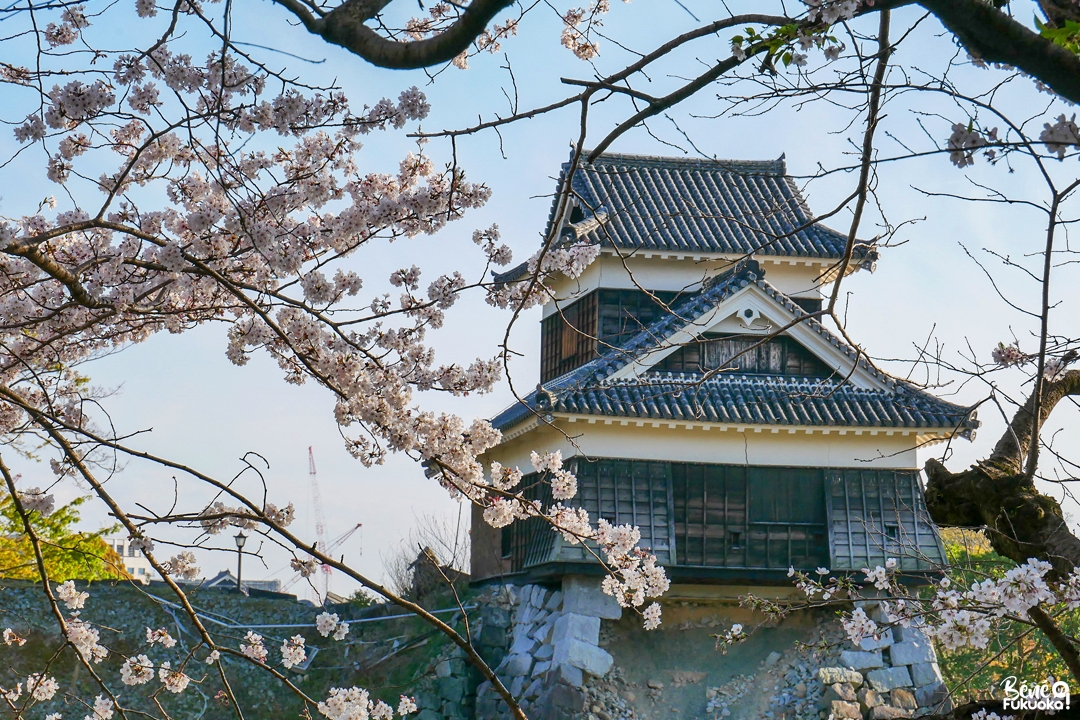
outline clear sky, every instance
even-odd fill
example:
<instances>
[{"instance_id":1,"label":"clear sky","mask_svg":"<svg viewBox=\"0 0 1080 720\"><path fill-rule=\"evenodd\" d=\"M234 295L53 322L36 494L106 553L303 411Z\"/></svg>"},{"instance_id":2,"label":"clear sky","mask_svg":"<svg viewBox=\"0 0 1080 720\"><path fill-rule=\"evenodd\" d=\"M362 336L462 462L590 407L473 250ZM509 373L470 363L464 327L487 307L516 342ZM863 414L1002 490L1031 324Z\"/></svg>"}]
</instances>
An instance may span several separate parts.
<instances>
[{"instance_id":1,"label":"clear sky","mask_svg":"<svg viewBox=\"0 0 1080 720\"><path fill-rule=\"evenodd\" d=\"M384 466L368 470L347 455L333 421L331 396L314 384L298 387L285 384L277 367L261 354L239 369L225 359L224 326L209 326L178 336L164 334L82 368L100 386L117 390L106 404L118 429L149 431L134 444L222 476L233 475L244 452L258 452L271 463L266 475L272 499L297 503L300 529L312 530L306 448L314 447L330 538L361 522L365 529L338 550L367 574L381 577L382 557L406 535L418 515L456 513L458 507L410 461L392 457ZM875 357L908 359L882 362L891 373L907 375L918 345L943 346L946 356L959 364L970 346L984 361L997 341L1019 336L1030 349L1031 320L999 299L964 247L985 263L1014 303L1034 308L1039 286L982 251L986 248L1019 259L1042 248L1044 216L1023 207L960 202L919 192L982 194L974 180L1041 203L1046 196L1030 163L955 169L943 154L881 165L877 191L892 224L910 221L882 253L877 273L859 273L847 281L849 331ZM417 263L429 278L456 268L473 280L483 268L470 238L472 230L498 222L518 261L535 251L547 215L555 176L579 130L576 108L459 141L456 151L471 180L486 182L495 192L489 204L435 236L378 245L350 260L371 289L383 286L390 271ZM416 84L428 93L433 109L424 130L460 127L508 109L513 87L503 54L475 57L468 72L448 67L430 85L424 73L381 71L290 26L286 14L267 1L237 3L236 37L320 61L319 65L253 49L311 83L337 80L357 107ZM680 155L687 146L675 122L705 154L722 158L771 159L785 153L790 171L797 177L856 162L851 142L863 129L850 110L822 102L739 117L713 118L721 107L714 88L651 123L651 133L638 129L618 140L613 151ZM526 18L519 37L504 41L523 108L550 102L568 92L560 77L588 78L593 70L558 45L559 20L540 4ZM926 151L948 138L950 121L964 116L942 97L910 95L889 104L879 138L882 158L903 152L897 140ZM487 308L479 294L459 302L435 337L440 361L494 356L509 315ZM674 0L640 0L613 6L604 31L629 48L643 51L696 23ZM120 499L159 506L172 496L170 473L134 462L110 482ZM727 51L731 32L674 58L638 88L658 94ZM897 61L933 71L955 51L929 20L902 46ZM524 392L536 385L539 311L525 313L514 336L516 386ZM363 168L390 172L412 143L402 132L369 135L359 160ZM421 400L430 408L489 418L512 400L505 382L495 394L457 400L432 393ZM984 424L974 443L958 442L949 464L956 469L988 452L1004 424L990 404L979 411ZM841 172L812 183L805 191L811 208L821 214L854 189L855 175ZM22 216L25 204L57 191L42 175L40 181L7 188L0 214ZM984 399L986 387L944 374L942 394L959 403ZM1048 101L1022 82L1004 95L1011 108L1036 115ZM628 104L613 100L594 110L591 143L627 113ZM1054 300L1076 302L1077 270L1062 264ZM600 71L618 69L632 55L601 39ZM270 577L287 562L281 552L269 552L265 570L246 563L247 577ZM1076 439L1075 408L1065 408L1054 421L1067 427L1062 444ZM1076 331L1074 304L1053 316L1058 332ZM235 564L234 556L203 554L206 574ZM711 20L716 2L683 0L690 13ZM953 78L985 83L996 71L961 70ZM433 140L426 150L440 162L450 160L449 144ZM102 511L87 510L86 521L94 526L107 521ZM875 236L876 208L859 234ZM850 215L842 213L827 224L846 231ZM915 10L901 10L896 25L918 17ZM338 578L332 588L340 593L355 586ZM22 466L28 482L44 468ZM1000 376L1011 391L1022 377ZM759 8L761 3L733 3L733 9ZM0 141L6 152L14 142L7 132ZM1075 174L1075 158L1059 171ZM925 372L917 368L911 378L925 382Z\"/></svg>"}]
</instances>

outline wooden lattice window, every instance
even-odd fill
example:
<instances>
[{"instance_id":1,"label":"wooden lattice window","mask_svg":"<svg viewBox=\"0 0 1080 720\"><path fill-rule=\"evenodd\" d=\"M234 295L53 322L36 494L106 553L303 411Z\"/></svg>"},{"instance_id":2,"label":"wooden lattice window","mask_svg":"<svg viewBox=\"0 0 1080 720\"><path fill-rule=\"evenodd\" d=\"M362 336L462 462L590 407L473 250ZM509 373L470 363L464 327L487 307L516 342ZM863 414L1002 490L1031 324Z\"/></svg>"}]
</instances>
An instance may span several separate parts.
<instances>
[{"instance_id":1,"label":"wooden lattice window","mask_svg":"<svg viewBox=\"0 0 1080 720\"><path fill-rule=\"evenodd\" d=\"M648 293L638 289L602 289L598 291L599 297L599 338L604 347L618 347L624 341L668 312L665 308L679 297L679 293L667 291Z\"/></svg>"},{"instance_id":2,"label":"wooden lattice window","mask_svg":"<svg viewBox=\"0 0 1080 720\"><path fill-rule=\"evenodd\" d=\"M678 349L655 366L655 370L670 372L698 372L722 368L728 368L748 374L790 375L808 377L826 377L832 373L830 368L792 338L784 336L764 340L758 336L731 335L711 338L707 337Z\"/></svg>"},{"instance_id":3,"label":"wooden lattice window","mask_svg":"<svg viewBox=\"0 0 1080 720\"><path fill-rule=\"evenodd\" d=\"M597 305L597 293L593 292L578 300L562 307L542 321L541 336L541 383L565 374L596 357Z\"/></svg>"},{"instance_id":4,"label":"wooden lattice window","mask_svg":"<svg viewBox=\"0 0 1080 720\"><path fill-rule=\"evenodd\" d=\"M824 471L819 469L728 466L673 463L672 468L672 491L677 564L687 566L763 569L810 568L828 564L828 551L824 481Z\"/></svg>"}]
</instances>

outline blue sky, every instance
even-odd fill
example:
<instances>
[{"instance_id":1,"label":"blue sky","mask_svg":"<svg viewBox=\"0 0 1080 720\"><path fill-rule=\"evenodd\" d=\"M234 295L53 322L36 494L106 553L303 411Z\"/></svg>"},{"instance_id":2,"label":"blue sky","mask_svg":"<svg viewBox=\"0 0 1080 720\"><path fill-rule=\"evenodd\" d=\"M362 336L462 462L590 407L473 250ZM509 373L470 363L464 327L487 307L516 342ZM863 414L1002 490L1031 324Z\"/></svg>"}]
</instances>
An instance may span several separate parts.
<instances>
[{"instance_id":1,"label":"blue sky","mask_svg":"<svg viewBox=\"0 0 1080 720\"><path fill-rule=\"evenodd\" d=\"M312 530L307 471L307 447L314 446L330 538L361 522L365 530L339 550L363 572L380 578L383 555L405 535L418 515L456 513L457 506L409 460L393 457L382 467L366 469L346 454L333 421L330 395L315 385L285 385L275 364L258 354L242 369L225 359L224 326L207 326L180 336L163 335L82 368L101 387L117 389L107 406L119 429L148 431L135 444L224 477L233 475L244 452L258 452L271 463L266 476L272 499L298 504L298 528ZM956 363L969 345L985 360L996 341L1029 332L1032 322L997 298L981 269L966 256L963 245L985 262L1011 300L1034 308L1039 286L981 252L983 247L1018 258L1041 249L1044 217L1024 207L959 202L919 192L980 194L974 180L1039 202L1046 196L1030 163L1019 162L1013 170L983 162L962 172L943 155L881 165L878 191L891 222L910 221L882 254L877 272L855 274L844 285L854 298L847 309L850 333L878 358L913 358L916 345L938 341ZM381 287L392 270L418 263L428 279L455 268L474 280L483 266L469 238L473 230L497 222L519 261L535 251L547 214L555 176L578 132L577 109L571 109L457 142L458 160L473 181L483 181L495 190L491 202L437 235L375 246L351 261L369 288ZM422 72L381 71L288 25L285 13L269 2L237 3L236 37L325 62L313 65L282 55L251 49L310 82L338 81L357 107L416 84L428 93L433 109L424 130L461 127L509 108L504 92L513 93L503 54L475 57L468 72L449 67L431 84ZM718 119L715 88L670 113L704 153L724 158L771 159L785 153L790 172L798 176L854 162L851 143L862 131L852 112L823 102L750 116ZM504 42L523 107L548 103L569 91L559 77L589 78L592 69L558 46L559 20L542 4L527 15L520 36ZM488 308L478 294L459 302L435 337L440 361L494 356L508 315ZM889 104L878 141L883 157L902 151L893 137L924 150L931 146L919 123L941 144L948 137L950 120L963 118L955 106L939 96L909 96ZM613 6L604 31L632 49L648 50L661 40L696 24L673 0L640 0ZM133 462L109 484L123 501L160 505L172 494L171 473ZM660 94L684 76L701 72L699 62L726 56L731 33L721 34L666 62L640 89ZM940 68L955 51L928 21L902 47L896 61L927 69ZM523 315L514 336L516 386L524 391L536 385L539 311ZM682 154L664 143L682 141L673 121L660 117L651 126L655 137L638 128L619 140L612 150L631 153ZM388 172L414 143L401 132L370 134L359 158L361 167ZM505 383L494 395L456 399L434 394L421 398L430 408L490 417L512 400ZM21 166L41 180L8 186L0 212L18 217L27 203L57 191L43 176L40 157ZM1004 424L990 406L979 412L985 424L974 443L959 442L948 464L957 469L988 452ZM805 192L811 207L820 214L853 190L855 175L840 172L811 184ZM1005 103L1036 118L1048 100L1022 82L1005 91ZM620 100L595 108L589 137L594 143L629 107ZM1076 302L1076 269L1062 265L1054 299ZM986 396L985 386L954 384L940 391L956 402L974 402ZM632 56L601 39L600 71L617 69ZM285 564L283 553L269 552L265 571L246 562L246 576L265 577ZM984 84L997 72L962 68L953 78ZM1067 428L1059 443L1076 437L1075 408L1053 419ZM204 554L206 572L234 565L234 556ZM691 12L709 19L716 2L684 0ZM1053 325L1065 334L1076 314L1064 304ZM433 140L426 150L440 162L450 159L448 143ZM884 362L886 369L905 376L912 363ZM877 211L873 209L860 234L873 237ZM88 525L106 521L103 512L87 510ZM849 215L842 213L828 223L846 231ZM917 16L912 9L898 12L897 27ZM1023 377L1002 374L1005 385L1014 389ZM1054 171L1076 174L1075 158ZM339 578L332 589L341 593L354 585ZM43 469L23 465L28 481ZM761 3L733 3L735 12ZM0 136L5 152L14 141Z\"/></svg>"}]
</instances>

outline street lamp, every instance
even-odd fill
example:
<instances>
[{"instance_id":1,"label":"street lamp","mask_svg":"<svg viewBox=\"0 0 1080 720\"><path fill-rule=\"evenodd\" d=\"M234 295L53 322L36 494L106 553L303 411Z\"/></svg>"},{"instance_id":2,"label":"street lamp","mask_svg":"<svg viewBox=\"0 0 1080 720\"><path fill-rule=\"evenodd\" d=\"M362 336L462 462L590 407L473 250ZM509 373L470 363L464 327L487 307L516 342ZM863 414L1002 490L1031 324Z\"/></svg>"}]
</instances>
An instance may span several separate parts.
<instances>
[{"instance_id":1,"label":"street lamp","mask_svg":"<svg viewBox=\"0 0 1080 720\"><path fill-rule=\"evenodd\" d=\"M236 588L239 593L241 590L241 580L242 558L242 550L246 541L246 535L241 531L234 537L238 553L238 562L237 569Z\"/></svg>"}]
</instances>

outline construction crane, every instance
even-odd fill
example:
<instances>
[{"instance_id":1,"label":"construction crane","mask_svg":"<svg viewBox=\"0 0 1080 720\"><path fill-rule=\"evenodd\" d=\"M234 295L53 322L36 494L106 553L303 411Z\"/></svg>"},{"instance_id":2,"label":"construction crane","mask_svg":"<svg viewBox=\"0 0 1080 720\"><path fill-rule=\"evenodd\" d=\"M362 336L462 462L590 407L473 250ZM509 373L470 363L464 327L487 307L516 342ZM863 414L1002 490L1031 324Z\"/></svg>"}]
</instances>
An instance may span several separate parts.
<instances>
[{"instance_id":1,"label":"construction crane","mask_svg":"<svg viewBox=\"0 0 1080 720\"><path fill-rule=\"evenodd\" d=\"M318 484L316 468L312 446L309 446L309 466L310 488L316 525L315 530L318 550L326 553L329 549L326 537L324 515L320 489ZM329 565L320 565L320 573L314 587L319 596L316 600L324 601L329 591L332 569Z\"/></svg>"},{"instance_id":2,"label":"construction crane","mask_svg":"<svg viewBox=\"0 0 1080 720\"><path fill-rule=\"evenodd\" d=\"M362 524L358 524L353 527L332 541L330 543L324 551L329 555L334 550L348 540L354 534L362 528ZM302 575L297 573L280 587L281 592L285 592L302 579Z\"/></svg>"}]
</instances>

